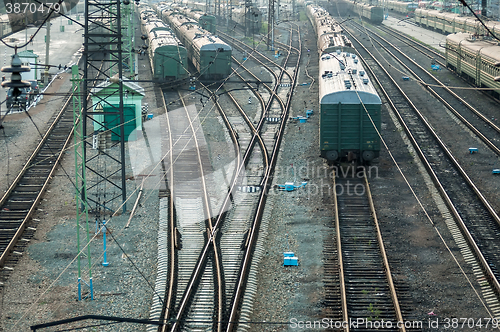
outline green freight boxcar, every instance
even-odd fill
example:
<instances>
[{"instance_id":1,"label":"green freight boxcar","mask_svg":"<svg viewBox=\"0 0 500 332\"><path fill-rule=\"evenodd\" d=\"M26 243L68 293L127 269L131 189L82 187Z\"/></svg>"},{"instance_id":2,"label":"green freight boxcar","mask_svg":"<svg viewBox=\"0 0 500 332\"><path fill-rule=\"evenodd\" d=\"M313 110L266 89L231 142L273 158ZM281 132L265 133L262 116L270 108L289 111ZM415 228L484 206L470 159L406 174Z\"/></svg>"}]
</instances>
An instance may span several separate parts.
<instances>
[{"instance_id":1,"label":"green freight boxcar","mask_svg":"<svg viewBox=\"0 0 500 332\"><path fill-rule=\"evenodd\" d=\"M208 14L201 9L197 8L190 8L181 4L177 4L173 3L171 7L172 9L189 17L197 21L202 28L213 34L216 34L217 23L217 19L214 15Z\"/></svg>"},{"instance_id":2,"label":"green freight boxcar","mask_svg":"<svg viewBox=\"0 0 500 332\"><path fill-rule=\"evenodd\" d=\"M179 41L171 31L158 31L150 33L150 44L148 49L151 61L151 66L153 70L153 79L164 80L174 80L186 78L189 74L188 70L187 53L186 49Z\"/></svg>"},{"instance_id":3,"label":"green freight boxcar","mask_svg":"<svg viewBox=\"0 0 500 332\"><path fill-rule=\"evenodd\" d=\"M165 80L169 81L183 79L189 75L187 57L187 51L170 27L163 22L149 6L145 5L141 5L140 11L141 25L141 31L143 35L147 37L148 49L148 53L153 74L153 79L158 80Z\"/></svg>"},{"instance_id":4,"label":"green freight boxcar","mask_svg":"<svg viewBox=\"0 0 500 332\"><path fill-rule=\"evenodd\" d=\"M206 30L213 34L216 34L217 23L216 18L215 16L207 14L201 11L195 10L191 10L190 17L191 17L198 21L201 27Z\"/></svg>"},{"instance_id":5,"label":"green freight boxcar","mask_svg":"<svg viewBox=\"0 0 500 332\"><path fill-rule=\"evenodd\" d=\"M321 156L330 161L356 160L361 163L368 162L379 156L380 149L381 101L373 85L364 70L355 53L338 52L322 55L319 64L320 71L319 86L320 110L320 144Z\"/></svg>"},{"instance_id":6,"label":"green freight boxcar","mask_svg":"<svg viewBox=\"0 0 500 332\"><path fill-rule=\"evenodd\" d=\"M368 20L375 24L381 24L383 21L383 8L379 6L373 6L363 3L356 3L356 1L353 5L352 9L356 14L360 15L367 20Z\"/></svg>"}]
</instances>

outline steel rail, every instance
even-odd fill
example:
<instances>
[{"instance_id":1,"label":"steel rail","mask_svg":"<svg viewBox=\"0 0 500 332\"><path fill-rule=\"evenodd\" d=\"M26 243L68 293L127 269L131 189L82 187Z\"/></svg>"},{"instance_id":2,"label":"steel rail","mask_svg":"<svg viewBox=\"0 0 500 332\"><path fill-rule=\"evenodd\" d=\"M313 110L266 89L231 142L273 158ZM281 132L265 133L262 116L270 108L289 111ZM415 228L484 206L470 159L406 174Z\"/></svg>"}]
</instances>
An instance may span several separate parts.
<instances>
[{"instance_id":1,"label":"steel rail","mask_svg":"<svg viewBox=\"0 0 500 332\"><path fill-rule=\"evenodd\" d=\"M181 320L182 316L188 305L188 302L192 295L196 282L200 277L209 252L211 249L211 245L215 243L214 240L218 227L226 213L222 212L226 210L235 187L237 179L249 157L253 146L264 121L264 116L262 116L256 131L253 135L245 154L243 157L243 162L237 170L237 174L235 175L234 180L229 189L221 209L214 227L213 228L196 265L186 290L183 295L180 306L177 312L175 321L170 329L175 332L179 327L179 321ZM274 91L266 108L266 112L271 105L273 97L276 97L279 101L279 97ZM281 79L282 72L280 76L277 80ZM278 87L278 83L275 88L275 91Z\"/></svg>"},{"instance_id":2,"label":"steel rail","mask_svg":"<svg viewBox=\"0 0 500 332\"><path fill-rule=\"evenodd\" d=\"M31 164L43 146L46 142L52 132L65 112L65 108L66 108L73 95L73 91L67 98L68 98L52 123L49 127L39 143L35 149L26 162L24 166L0 200L0 206L3 205L18 183L27 170L33 166Z\"/></svg>"},{"instance_id":3,"label":"steel rail","mask_svg":"<svg viewBox=\"0 0 500 332\"><path fill-rule=\"evenodd\" d=\"M278 83L282 78L282 73L279 77L274 74L271 68L270 68L263 63L259 62L260 63L264 66L274 75L276 82L276 86L273 88L269 87L266 83L262 83L263 86L271 93L271 97L264 111L264 113L268 111L270 106L271 106L273 99L274 98L275 98L283 109L285 105L277 93L277 88L279 87L279 83ZM233 57L233 61L237 63L240 66L244 68L244 66L237 60ZM249 74L255 78L255 79L260 80L257 76L250 72ZM260 61L258 59L254 58L256 61ZM257 128L261 127L258 124ZM264 118L262 116L261 120ZM257 130L260 131L260 129Z\"/></svg>"},{"instance_id":4,"label":"steel rail","mask_svg":"<svg viewBox=\"0 0 500 332\"><path fill-rule=\"evenodd\" d=\"M237 177L236 175L235 179L230 188L222 206L216 222L205 245L188 284L188 288L184 294L174 323L171 330L174 331L181 325L178 324L182 317L183 313L187 307L187 303L191 297L194 289L194 285L200 277L209 252L212 248L210 247L215 244L215 238L219 227L225 214L224 212L235 186ZM255 132L243 159L243 163L238 170L237 174L241 173L242 168L248 159L249 153L255 143L256 138L256 134ZM280 100L278 96L274 92L266 108L266 111L270 106L274 97ZM259 123L257 133L261 129L264 119L263 115ZM280 80L284 72L283 70L280 74L279 80ZM280 86L276 83L275 90Z\"/></svg>"},{"instance_id":5,"label":"steel rail","mask_svg":"<svg viewBox=\"0 0 500 332\"><path fill-rule=\"evenodd\" d=\"M201 188L203 197L204 213L208 222L208 228L207 232L211 233L213 229L212 215L212 211L208 196L208 192L206 184L202 161L201 159L200 148L196 134L197 130L193 125L193 121L190 116L187 107L181 94L178 92L180 102L181 101L186 112L187 117L192 134L189 140L193 140L195 145L201 181ZM214 248L215 273L217 277L217 293L214 297L217 302L218 299L217 313L214 317L214 321L218 326L217 330L220 331L220 326L219 322L222 316L223 305L221 304L223 298L222 279L222 270L221 261L212 238L206 241L212 241ZM190 297L190 295L194 290L194 284L189 284L182 297L179 308L176 313L176 319L171 329L175 331L178 327L187 307L187 301ZM175 163L171 158L171 169L175 168ZM168 112L165 113L168 119ZM171 188L175 187L172 183Z\"/></svg>"},{"instance_id":6,"label":"steel rail","mask_svg":"<svg viewBox=\"0 0 500 332\"><path fill-rule=\"evenodd\" d=\"M57 151L58 155L46 179L42 185L38 194L27 213L24 217L13 237L0 256L0 268L4 265L10 253L13 249L22 235L26 227L26 224L33 214L49 184L49 180L53 177L55 170L61 159L62 153L68 145L74 131L74 126L71 127L73 128L69 131L68 136L60 151ZM76 90L76 87L67 97L67 99L56 116L39 143L9 188L0 200L0 207L6 203L13 192L28 170L35 166L34 161L37 157L39 153L45 146L54 130L58 127L59 123L64 115L67 107ZM56 156L49 147L53 155L50 157ZM101 69L102 67L104 63L101 63ZM47 158L41 161L49 159Z\"/></svg>"},{"instance_id":7,"label":"steel rail","mask_svg":"<svg viewBox=\"0 0 500 332\"><path fill-rule=\"evenodd\" d=\"M376 230L377 234L377 238L384 263L385 272L388 283L390 288L391 296L395 309L396 316L399 322L403 322L403 318L396 290L392 276L390 267L381 232L377 217L376 210L374 205L368 180L365 172L364 177L367 194L371 212ZM402 332L406 332L406 329L403 323L399 329Z\"/></svg>"},{"instance_id":8,"label":"steel rail","mask_svg":"<svg viewBox=\"0 0 500 332\"><path fill-rule=\"evenodd\" d=\"M213 98L213 101L218 110L229 133L233 142L235 148L235 152L236 168L234 169L238 169L241 164L241 159L242 159L240 151L241 147L238 139L236 131L233 128L225 112L219 102L218 98L208 87L201 83L204 89L210 93ZM233 180L236 175L233 171ZM229 91L227 94L230 95Z\"/></svg>"},{"instance_id":9,"label":"steel rail","mask_svg":"<svg viewBox=\"0 0 500 332\"><path fill-rule=\"evenodd\" d=\"M232 196L236 183L238 177L249 158L253 146L264 121L264 117L262 117L259 123L257 132L253 134L251 140L243 158L243 162L237 171L237 174L234 180L230 187L222 205L216 221L206 243L198 261L188 284L188 287L182 298L180 308L179 306L175 321L172 326L171 331L175 331L180 327L179 322L181 321L182 315L188 306L188 302L192 295L196 282L200 277L204 269L203 267L208 257L209 252L213 249L212 247L215 243L214 239L221 223L225 215L224 211L226 211ZM266 109L269 108L272 102L272 97ZM278 83L275 88L276 90L278 87ZM277 94L275 97L278 98Z\"/></svg>"},{"instance_id":10,"label":"steel rail","mask_svg":"<svg viewBox=\"0 0 500 332\"><path fill-rule=\"evenodd\" d=\"M65 142L61 150L57 152L58 154L53 166L42 186L37 196L32 203L30 208L24 217L14 235L9 242L5 249L1 254L0 259L0 267L3 267L10 253L13 249L24 232L27 223L35 211L44 193L45 192L62 157L62 151L66 150L75 128L71 129ZM21 170L18 175L0 201L0 206L4 205L27 171L29 169L33 167L33 162L42 148L47 144L50 136L59 123L59 122L64 114L74 92L68 95L68 98L62 107L60 111L31 155L25 165Z\"/></svg>"},{"instance_id":11,"label":"steel rail","mask_svg":"<svg viewBox=\"0 0 500 332\"><path fill-rule=\"evenodd\" d=\"M176 230L174 197L174 186L171 185L168 197L169 199L169 243L169 277L167 293L167 299L164 303L165 313L163 316L163 324L160 331L164 332L167 330L168 322L171 317L171 314L173 310L173 304L175 291L176 269L176 256L175 258L176 250L175 246L176 238ZM172 132L167 110L167 105L164 94L161 93L163 103L166 115L167 128L169 135L169 145L168 152L170 165L167 171L171 175L166 178L174 179L173 169L173 141ZM169 190L167 186L167 191Z\"/></svg>"},{"instance_id":12,"label":"steel rail","mask_svg":"<svg viewBox=\"0 0 500 332\"><path fill-rule=\"evenodd\" d=\"M268 154L267 149L264 142L262 138L253 124L239 104L238 104L236 100L232 94L228 92L227 94L233 102L238 110L242 115L243 118L251 130L253 134L253 135L257 135L257 138L262 151L263 156L263 160L265 164L265 168L266 170L269 166ZM262 98L259 93L258 95L261 100L261 102L263 102ZM239 164L238 167L239 169Z\"/></svg>"},{"instance_id":13,"label":"steel rail","mask_svg":"<svg viewBox=\"0 0 500 332\"><path fill-rule=\"evenodd\" d=\"M380 29L390 34L426 56L434 60L434 58L428 54L426 54L417 48L416 46L410 45L411 43L415 44L424 49L430 52L434 55L442 60L446 60L445 56L442 53L438 52L424 44L418 41L412 39L388 26L381 26ZM481 93L489 98L493 101L500 103L500 101L484 91L480 90ZM435 59L437 63L452 72L456 73L454 70L446 66L446 63L439 60ZM461 76L458 76L466 83L472 87L477 87L477 86L467 81ZM485 121L489 121L488 117L483 118L481 112L477 115ZM449 93L454 94L453 90L448 88L447 86L443 86L443 88L447 89ZM470 109L471 105L468 103L463 104ZM441 47L447 47L439 45ZM457 95L458 99L458 93Z\"/></svg>"},{"instance_id":14,"label":"steel rail","mask_svg":"<svg viewBox=\"0 0 500 332\"><path fill-rule=\"evenodd\" d=\"M213 230L213 226L212 221L213 215L210 202L208 196L208 191L205 180L205 176L203 168L203 164L201 159L200 148L196 134L197 130L193 126L193 121L190 116L183 98L181 94L178 93L181 101L184 107L193 134L192 137L195 143L198 161L200 168L200 176L202 184L203 192L203 197L205 209L205 214L206 214L209 226L209 231L212 232ZM222 265L216 245L215 241L213 244L214 248L214 259L216 267L216 273L218 281L218 293L216 298L218 299L218 315L214 317L214 321L217 322L217 331L221 331L221 327L219 322L222 318L223 305L222 304L223 295L222 282Z\"/></svg>"},{"instance_id":15,"label":"steel rail","mask_svg":"<svg viewBox=\"0 0 500 332\"><path fill-rule=\"evenodd\" d=\"M253 58L264 66L268 67L265 63L259 60L258 60L256 55L259 55L261 58L269 60L266 56L258 51L253 49L239 40L229 35L222 32L219 32L219 34L232 41L234 45L235 46L240 49L243 50L246 48L252 50L248 55ZM277 67L281 70L281 71L286 73L289 78L291 79L291 75L286 71L284 67L275 62L271 60L267 62L272 64ZM288 58L291 52L287 52L287 58Z\"/></svg>"},{"instance_id":16,"label":"steel rail","mask_svg":"<svg viewBox=\"0 0 500 332\"><path fill-rule=\"evenodd\" d=\"M237 180L237 174L236 170L241 166L242 160L240 150L240 145L235 131L232 127L230 122L227 116L219 102L218 98L215 98L215 94L206 86L202 84L203 87L212 95L215 105L219 111L233 142L235 149L236 166L232 176L232 182ZM218 273L219 281L218 280L219 290L219 314L218 318L213 318L217 325L217 331L219 332L222 330L222 326L221 322L225 311L225 305L223 302L223 297L226 293L224 280L221 278L222 274L222 262L220 265L220 273ZM218 252L217 247L215 242L215 238L213 238L214 244L213 244L216 257L221 263L223 258L218 258ZM242 109L236 104L239 110L244 113Z\"/></svg>"},{"instance_id":17,"label":"steel rail","mask_svg":"<svg viewBox=\"0 0 500 332\"><path fill-rule=\"evenodd\" d=\"M349 319L347 305L347 296L346 292L345 279L344 266L342 254L341 236L340 229L339 211L338 200L336 190L336 178L337 174L335 172L333 179L333 195L335 214L335 226L337 246L337 254L339 262L339 278L340 284L341 306L342 312L343 322L349 322ZM351 330L348 323L343 332L348 332Z\"/></svg>"},{"instance_id":18,"label":"steel rail","mask_svg":"<svg viewBox=\"0 0 500 332\"><path fill-rule=\"evenodd\" d=\"M378 28L390 34L405 43L409 46L413 48L417 51L429 57L429 59L433 57L429 55L424 53L415 46L411 45L412 43L415 44L436 56L444 60L445 58L442 53L438 52L424 44L421 43L408 37L402 33L392 28L392 27L382 25L378 27Z\"/></svg>"},{"instance_id":19,"label":"steel rail","mask_svg":"<svg viewBox=\"0 0 500 332\"><path fill-rule=\"evenodd\" d=\"M373 224L377 239L378 248L374 249L379 251L382 260L384 273L386 278L386 282L389 287L390 297L393 305L396 318L398 322L403 322L403 317L392 276L390 267L378 221L375 208L371 194L368 180L365 173L363 173L364 187L365 185L366 190L365 192L370 210L370 214L372 218ZM342 236L340 226L340 212L337 192L334 188L335 225L339 265L339 270L342 312L343 320L345 322L350 322L351 320L349 316L347 298L348 298L344 265L342 241ZM345 332L350 331L350 323L343 327ZM333 187L337 188L336 175L333 179ZM407 332L403 324L398 330L402 332ZM348 239L344 239L344 241L348 241ZM356 321L358 318L352 320Z\"/></svg>"}]
</instances>

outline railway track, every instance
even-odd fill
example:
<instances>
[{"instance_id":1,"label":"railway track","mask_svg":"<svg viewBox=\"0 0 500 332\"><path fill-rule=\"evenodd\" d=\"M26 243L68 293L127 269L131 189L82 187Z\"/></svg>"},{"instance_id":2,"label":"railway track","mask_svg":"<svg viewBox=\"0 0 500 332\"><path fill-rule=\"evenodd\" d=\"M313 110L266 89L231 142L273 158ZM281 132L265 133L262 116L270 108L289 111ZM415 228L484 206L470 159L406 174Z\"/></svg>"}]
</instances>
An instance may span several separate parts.
<instances>
[{"instance_id":1,"label":"railway track","mask_svg":"<svg viewBox=\"0 0 500 332\"><path fill-rule=\"evenodd\" d=\"M73 94L69 94L60 111L55 113L50 121L50 125L37 147L0 201L0 265L7 273L13 269L36 230L36 226L39 220L32 220L32 216L36 210L63 155L62 153L67 147L73 132L73 113L66 110Z\"/></svg>"},{"instance_id":2,"label":"railway track","mask_svg":"<svg viewBox=\"0 0 500 332\"><path fill-rule=\"evenodd\" d=\"M281 78L286 73L291 78L286 95L286 102L284 106L278 130L275 134L276 140L270 155L270 167L267 168L260 186L261 190L255 215L252 221L252 226L249 230L243 259L240 274L235 291L231 309L229 313L229 323L226 330L230 331L247 328L248 316L243 317L242 313L251 312L251 308L244 306L240 307L241 303L249 304L248 298L254 298L256 286L254 277L248 284L247 276L252 275L251 271L252 269L251 263L256 249L260 247L257 244L258 235L264 211L268 191L270 187L273 173L286 122L290 109L291 98L293 93L293 88L296 83L298 68L300 64L300 35L299 30L292 30L290 34L290 48L287 55L282 63L281 70L272 95L271 102L273 95L280 100L282 99L276 96L276 89L286 87L280 84ZM289 56L293 53L292 47L296 49L298 53L294 56ZM249 294L245 294L245 289L249 289ZM259 124L258 129L262 124L262 119ZM269 102L266 112L271 104ZM245 296L248 301L243 301ZM249 54L255 55L255 51ZM293 74L288 73L289 69ZM269 60L265 59L262 63Z\"/></svg>"},{"instance_id":3,"label":"railway track","mask_svg":"<svg viewBox=\"0 0 500 332\"><path fill-rule=\"evenodd\" d=\"M400 41L404 44L427 57L431 60L431 62L439 65L442 70L450 71L455 73L452 69L448 68L447 69L445 57L443 53L439 52L423 43L413 39L398 31L388 26L381 25L376 28L380 29L384 33ZM477 87L465 78L460 75L461 81L458 83L454 83L454 85L477 92L478 90L484 96L488 98L491 103L493 109L496 109L500 103L500 99L494 97L488 90L477 89ZM486 108L482 114L486 115L486 119L490 119L488 112L491 108ZM464 98L463 94L461 92L459 97ZM445 45L439 46L445 48ZM469 104L474 104L473 102Z\"/></svg>"},{"instance_id":4,"label":"railway track","mask_svg":"<svg viewBox=\"0 0 500 332\"><path fill-rule=\"evenodd\" d=\"M190 282L194 269L201 268L197 264L200 255L207 240L205 235L213 229L212 218L212 203L207 188L213 184L207 172L211 167L203 133L196 109L191 106L186 105L182 95L164 92L165 100L172 100L166 113L168 143L164 147L168 152L164 154L169 156L165 166L169 188L169 199L172 203L169 213L171 220L169 230L171 234L169 238L172 244L168 259L171 264L169 271L171 283L168 289L167 301L163 310L163 319L167 321L176 315L177 319L174 326L182 320L182 330L203 330L207 328L207 321L210 327L212 319L216 322L220 320L222 295L222 277L221 264L216 249L214 254L204 267L204 271L198 285L198 290L194 296L193 305L186 305L194 289ZM161 330L167 330L171 327L166 323Z\"/></svg>"},{"instance_id":5,"label":"railway track","mask_svg":"<svg viewBox=\"0 0 500 332\"><path fill-rule=\"evenodd\" d=\"M361 32L363 37L366 32L370 33L370 38L374 41L390 55L402 67L404 72L408 74L408 79L416 80L422 85L451 112L487 146L498 156L500 156L500 128L495 122L491 120L494 115L490 110L493 105L489 103L486 106L481 103L477 104L477 96L475 92L471 93L461 92L465 96L460 96L442 82L426 68L401 51L401 47L398 47L370 29L362 28L357 24L357 30ZM423 54L432 58L432 56L427 55L428 47L415 44L412 48L420 50ZM469 86L463 84L464 89ZM406 40L404 44L409 44Z\"/></svg>"},{"instance_id":6,"label":"railway track","mask_svg":"<svg viewBox=\"0 0 500 332\"><path fill-rule=\"evenodd\" d=\"M253 165L262 167L264 162L264 174L258 175L251 172L252 183L258 184L257 188L269 188L272 171L271 164L275 163L285 123L287 117L280 117L279 130L272 131L272 138L269 142L272 153L268 156L266 147L263 142L262 131L269 133L264 115L274 102L283 107L288 107L292 93L284 93L288 98L286 106L276 91L284 88L279 84L279 79L287 72L282 68L276 78L276 86L270 89L270 95L267 104L259 97L263 110L260 114L258 123L253 122L239 107L240 114L249 131L245 134L243 147L231 120L235 117L221 108L216 94L221 88L211 91L213 105L217 106L237 151L235 172L228 184L229 188L222 204L218 204L219 214L203 226L202 217L193 215L202 208L191 185L185 186L185 195L182 199L189 200L192 208L187 209L179 199L180 192L175 183L188 173L193 180L193 171L188 167L181 167L182 173L176 174L175 168L184 161L176 156L176 149L181 149L183 136L196 135L196 130L187 135L185 131L172 136L162 144L164 148L163 154L176 163L163 166L169 182L168 189L163 192L161 224L168 225L168 237L159 241L159 247L163 248L157 283L157 291L165 293L165 297L159 297L151 310L153 317L161 317L164 323L162 330L179 331L223 330L232 331L237 327L230 323L220 324L237 318L244 291L249 265L245 265L253 253L267 192L260 190L249 192L240 185L244 170ZM180 119L168 119L173 112L167 111L168 116L165 124L170 136L174 132L173 125L174 120L176 128L186 128L189 124ZM175 98L165 96L165 103L175 107ZM299 57L295 57L295 62L292 66L298 66ZM289 84L287 90L293 90L293 85ZM205 199L206 205L210 205L210 199ZM221 262L221 268L215 266L217 262ZM164 286L158 286L158 282L163 282ZM294 42L298 42L297 34ZM282 114L287 114L287 108ZM152 325L148 330L153 331ZM188 226L191 231L186 232Z\"/></svg>"},{"instance_id":7,"label":"railway track","mask_svg":"<svg viewBox=\"0 0 500 332\"><path fill-rule=\"evenodd\" d=\"M493 317L499 317L498 304L499 285L498 281L499 273L499 254L498 239L500 235L499 218L491 204L475 184L463 166L434 128L435 124L431 124L423 114L421 110L403 90L396 77L400 75L398 71L384 69L380 60L361 45L360 41L351 35L351 39L359 53L370 69L373 79L376 79L385 98L396 115L421 160L445 202L456 223L451 231L456 237L460 243L467 243L466 248L461 244L462 250L471 250L477 261L472 264L474 268L481 271L475 274L479 280L488 279L488 284L481 283L484 297L488 299Z\"/></svg>"},{"instance_id":8,"label":"railway track","mask_svg":"<svg viewBox=\"0 0 500 332\"><path fill-rule=\"evenodd\" d=\"M347 322L354 321L359 323L344 330L361 331L372 331L379 328L389 331L411 331L403 325L398 326L398 322L403 322L404 318L394 283L392 279L390 267L372 200L368 182L366 175L359 177L359 170L352 176L338 177L334 178L336 217L336 248L331 248L338 253L341 308L337 308L337 312L342 311L343 317L337 321ZM327 285L327 292L339 292L337 288L338 284ZM386 326L380 325L383 320Z\"/></svg>"}]
</instances>

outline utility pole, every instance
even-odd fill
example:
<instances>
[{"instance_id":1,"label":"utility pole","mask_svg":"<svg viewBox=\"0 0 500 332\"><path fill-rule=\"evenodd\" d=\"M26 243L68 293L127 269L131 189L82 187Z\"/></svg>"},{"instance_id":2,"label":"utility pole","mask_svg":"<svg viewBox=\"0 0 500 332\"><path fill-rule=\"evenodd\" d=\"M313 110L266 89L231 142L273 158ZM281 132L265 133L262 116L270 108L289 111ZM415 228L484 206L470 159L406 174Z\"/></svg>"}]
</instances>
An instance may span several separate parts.
<instances>
[{"instance_id":1,"label":"utility pole","mask_svg":"<svg viewBox=\"0 0 500 332\"><path fill-rule=\"evenodd\" d=\"M228 31L231 31L230 26L232 23L232 11L233 7L232 4L232 0L228 0Z\"/></svg>"},{"instance_id":2,"label":"utility pole","mask_svg":"<svg viewBox=\"0 0 500 332\"><path fill-rule=\"evenodd\" d=\"M280 0L277 0L277 18L276 18L279 23L280 20L280 14L281 10L280 5Z\"/></svg>"},{"instance_id":3,"label":"utility pole","mask_svg":"<svg viewBox=\"0 0 500 332\"><path fill-rule=\"evenodd\" d=\"M274 51L274 17L275 13L274 8L274 0L269 0L268 11L268 24L267 45L268 51L272 40L272 45L271 50Z\"/></svg>"},{"instance_id":4,"label":"utility pole","mask_svg":"<svg viewBox=\"0 0 500 332\"><path fill-rule=\"evenodd\" d=\"M245 32L245 36L247 36L250 29L249 27L250 23L251 8L252 2L251 0L245 0L245 11L244 16L245 28L244 26Z\"/></svg>"},{"instance_id":5,"label":"utility pole","mask_svg":"<svg viewBox=\"0 0 500 332\"><path fill-rule=\"evenodd\" d=\"M44 82L44 86L47 86L48 82L49 74L49 56L50 36L50 28L51 24L49 18L46 22L46 41L45 39L46 45L46 52L45 63Z\"/></svg>"}]
</instances>

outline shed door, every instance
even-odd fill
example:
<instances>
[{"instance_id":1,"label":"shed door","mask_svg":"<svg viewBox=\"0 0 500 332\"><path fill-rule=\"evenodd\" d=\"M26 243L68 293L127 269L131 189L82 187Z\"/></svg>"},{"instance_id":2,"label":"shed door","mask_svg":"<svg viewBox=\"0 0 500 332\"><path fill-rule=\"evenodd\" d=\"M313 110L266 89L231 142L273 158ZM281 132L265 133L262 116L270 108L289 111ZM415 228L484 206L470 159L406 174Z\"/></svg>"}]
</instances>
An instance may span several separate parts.
<instances>
[{"instance_id":1,"label":"shed door","mask_svg":"<svg viewBox=\"0 0 500 332\"><path fill-rule=\"evenodd\" d=\"M135 105L124 105L124 127L125 141L132 141L136 140L137 136L135 131L136 127L135 110ZM118 141L120 136L120 126L119 128L120 119L119 114L107 114L110 113L116 112L116 109L109 107L104 107L106 129L111 130L112 134L111 137L112 141Z\"/></svg>"}]
</instances>

